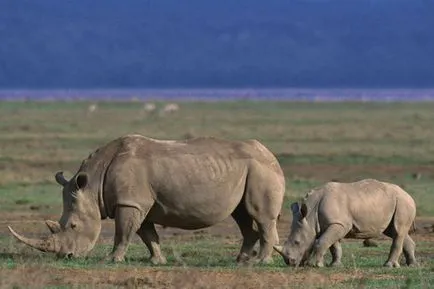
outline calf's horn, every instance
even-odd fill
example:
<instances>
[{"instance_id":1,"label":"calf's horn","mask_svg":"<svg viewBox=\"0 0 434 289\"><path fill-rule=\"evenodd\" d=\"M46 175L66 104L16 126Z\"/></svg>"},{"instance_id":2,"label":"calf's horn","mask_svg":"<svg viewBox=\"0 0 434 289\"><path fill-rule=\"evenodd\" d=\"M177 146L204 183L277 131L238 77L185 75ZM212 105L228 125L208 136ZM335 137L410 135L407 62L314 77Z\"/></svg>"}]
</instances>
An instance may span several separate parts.
<instances>
[{"instance_id":1,"label":"calf's horn","mask_svg":"<svg viewBox=\"0 0 434 289\"><path fill-rule=\"evenodd\" d=\"M274 245L276 246L273 246L273 249L277 252L282 255L284 255L283 252L283 247L278 245Z\"/></svg>"},{"instance_id":2,"label":"calf's horn","mask_svg":"<svg viewBox=\"0 0 434 289\"><path fill-rule=\"evenodd\" d=\"M57 252L55 246L55 241L53 236L49 237L49 238L44 240L34 239L27 238L22 236L17 233L9 226L8 227L9 230L15 238L24 243L34 248L44 252Z\"/></svg>"},{"instance_id":3,"label":"calf's horn","mask_svg":"<svg viewBox=\"0 0 434 289\"><path fill-rule=\"evenodd\" d=\"M277 252L283 257L284 261L288 266L289 264L289 260L288 255L287 257L283 251L283 247L278 245L274 245L276 246L273 246L273 249Z\"/></svg>"}]
</instances>

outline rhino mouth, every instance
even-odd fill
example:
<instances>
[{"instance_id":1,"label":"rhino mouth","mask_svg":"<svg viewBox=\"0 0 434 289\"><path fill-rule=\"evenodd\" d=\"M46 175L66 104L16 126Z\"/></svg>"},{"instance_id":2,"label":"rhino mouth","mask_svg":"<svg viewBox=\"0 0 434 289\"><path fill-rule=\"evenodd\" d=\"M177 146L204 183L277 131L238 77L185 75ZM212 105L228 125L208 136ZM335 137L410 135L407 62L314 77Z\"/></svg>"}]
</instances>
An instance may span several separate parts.
<instances>
[{"instance_id":1,"label":"rhino mouth","mask_svg":"<svg viewBox=\"0 0 434 289\"><path fill-rule=\"evenodd\" d=\"M290 259L288 255L287 255L285 250L284 247L278 245L274 245L276 246L273 246L273 249L281 255L286 265L291 266L294 260Z\"/></svg>"},{"instance_id":2,"label":"rhino mouth","mask_svg":"<svg viewBox=\"0 0 434 289\"><path fill-rule=\"evenodd\" d=\"M309 249L304 255L297 259L289 256L283 246L273 246L273 249L281 255L286 265L293 267L305 266L308 265L311 256L313 252L313 248Z\"/></svg>"}]
</instances>

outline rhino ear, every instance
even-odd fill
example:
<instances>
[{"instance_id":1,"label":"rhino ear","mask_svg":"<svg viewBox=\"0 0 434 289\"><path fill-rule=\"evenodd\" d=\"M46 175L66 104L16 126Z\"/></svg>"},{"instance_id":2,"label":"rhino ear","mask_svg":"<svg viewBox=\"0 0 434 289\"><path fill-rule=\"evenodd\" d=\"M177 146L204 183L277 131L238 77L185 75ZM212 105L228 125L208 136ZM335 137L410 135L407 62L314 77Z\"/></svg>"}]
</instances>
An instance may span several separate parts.
<instances>
[{"instance_id":1,"label":"rhino ear","mask_svg":"<svg viewBox=\"0 0 434 289\"><path fill-rule=\"evenodd\" d=\"M81 172L80 173L79 172L75 178L75 182L77 189L82 189L87 186L88 182L88 177L87 173Z\"/></svg>"},{"instance_id":2,"label":"rhino ear","mask_svg":"<svg viewBox=\"0 0 434 289\"><path fill-rule=\"evenodd\" d=\"M61 172L57 172L55 176L55 179L57 183L63 186L65 186L68 182L63 175L63 172L59 171Z\"/></svg>"},{"instance_id":3,"label":"rhino ear","mask_svg":"<svg viewBox=\"0 0 434 289\"><path fill-rule=\"evenodd\" d=\"M300 210L300 208L298 202L295 202L291 204L291 209L293 213L293 214L297 214Z\"/></svg>"},{"instance_id":4,"label":"rhino ear","mask_svg":"<svg viewBox=\"0 0 434 289\"><path fill-rule=\"evenodd\" d=\"M300 212L303 219L304 218L307 216L308 210L307 206L304 202L301 206Z\"/></svg>"}]
</instances>

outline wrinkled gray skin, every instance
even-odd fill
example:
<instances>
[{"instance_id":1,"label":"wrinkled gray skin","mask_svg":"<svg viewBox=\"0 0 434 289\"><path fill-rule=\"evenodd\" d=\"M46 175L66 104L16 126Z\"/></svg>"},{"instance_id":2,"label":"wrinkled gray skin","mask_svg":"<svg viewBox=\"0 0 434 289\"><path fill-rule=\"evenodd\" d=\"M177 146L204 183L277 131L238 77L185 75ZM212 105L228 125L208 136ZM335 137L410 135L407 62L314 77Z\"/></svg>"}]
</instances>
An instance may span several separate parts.
<instances>
[{"instance_id":1,"label":"wrinkled gray skin","mask_svg":"<svg viewBox=\"0 0 434 289\"><path fill-rule=\"evenodd\" d=\"M254 261L267 262L271 260L273 248L278 242L276 223L283 201L285 182L282 170L273 154L259 142L254 140L240 141L230 141L213 138L200 138L178 141L160 141L137 135L127 135L111 142L97 150L84 161L76 174L68 182L61 173L56 173L56 181L63 186L63 213L59 222L47 221L47 225L53 234L46 238L39 240L22 237L10 229L13 235L23 242L37 249L48 252L55 252L61 256L84 256L93 248L101 230L101 219L115 218L115 234L113 251L107 258L114 261L123 261L132 236L137 233L150 251L151 261L155 264L167 262L160 249L159 240L154 224L191 230L208 227L222 221L231 215L238 225L243 236L242 248L236 260L245 262L253 257L253 247L259 238L260 250Z\"/></svg>"},{"instance_id":2,"label":"wrinkled gray skin","mask_svg":"<svg viewBox=\"0 0 434 289\"><path fill-rule=\"evenodd\" d=\"M367 179L352 183L343 183L331 182L313 190L307 194L302 204L294 203L291 206L293 218L290 234L283 247L275 245L274 249L281 254L287 264L293 266L305 265L313 254L314 265L320 267L324 266L323 258L328 248L332 255L332 266L337 266L341 264L342 249L340 243L341 239L345 238L368 239L378 237L383 233L393 239L388 259L384 265L388 267L399 267L399 257L403 251L408 265L412 266L417 264L414 254L415 244L409 235L410 231L414 230L414 221L416 214L416 206L413 198L397 185L378 181L373 179Z\"/></svg>"}]
</instances>

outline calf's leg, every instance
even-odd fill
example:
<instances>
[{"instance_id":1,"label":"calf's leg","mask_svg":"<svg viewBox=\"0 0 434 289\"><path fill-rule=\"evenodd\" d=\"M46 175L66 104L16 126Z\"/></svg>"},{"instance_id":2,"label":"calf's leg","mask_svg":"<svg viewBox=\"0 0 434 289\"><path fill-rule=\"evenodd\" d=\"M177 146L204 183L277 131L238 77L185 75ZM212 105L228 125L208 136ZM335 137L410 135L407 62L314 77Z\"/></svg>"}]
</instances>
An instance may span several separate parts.
<instances>
[{"instance_id":1,"label":"calf's leg","mask_svg":"<svg viewBox=\"0 0 434 289\"><path fill-rule=\"evenodd\" d=\"M335 267L340 266L342 265L341 261L342 255L342 249L340 241L336 242L330 247L330 252L332 256L332 261L330 265Z\"/></svg>"},{"instance_id":2,"label":"calf's leg","mask_svg":"<svg viewBox=\"0 0 434 289\"><path fill-rule=\"evenodd\" d=\"M392 238L392 243L388 258L386 262L384 264L385 267L394 267L399 268L400 266L399 262L399 258L402 252L403 252L404 240L407 238L405 237L409 234L403 232L399 232L396 230L393 222L391 222L391 223L388 227L384 232L385 235L391 238ZM409 249L410 249L411 244L407 241L407 245Z\"/></svg>"},{"instance_id":3,"label":"calf's leg","mask_svg":"<svg viewBox=\"0 0 434 289\"><path fill-rule=\"evenodd\" d=\"M409 235L407 233L407 235L404 240L403 247L403 252L406 260L406 264L409 266L417 266L417 262L415 256L415 243Z\"/></svg>"},{"instance_id":4,"label":"calf's leg","mask_svg":"<svg viewBox=\"0 0 434 289\"><path fill-rule=\"evenodd\" d=\"M314 255L315 261L314 265L317 267L324 267L324 256L327 250L333 245L341 240L347 234L348 230L344 228L344 226L340 224L331 224L325 231L316 241L314 247ZM336 247L331 250L340 249ZM340 252L335 252L338 253Z\"/></svg>"},{"instance_id":5,"label":"calf's leg","mask_svg":"<svg viewBox=\"0 0 434 289\"><path fill-rule=\"evenodd\" d=\"M403 250L403 245L405 237L406 236L400 235L396 235L393 239L388 259L384 265L386 267L394 267L399 268L400 266L398 261L401 254Z\"/></svg>"}]
</instances>

